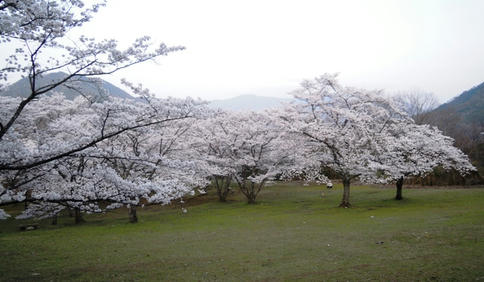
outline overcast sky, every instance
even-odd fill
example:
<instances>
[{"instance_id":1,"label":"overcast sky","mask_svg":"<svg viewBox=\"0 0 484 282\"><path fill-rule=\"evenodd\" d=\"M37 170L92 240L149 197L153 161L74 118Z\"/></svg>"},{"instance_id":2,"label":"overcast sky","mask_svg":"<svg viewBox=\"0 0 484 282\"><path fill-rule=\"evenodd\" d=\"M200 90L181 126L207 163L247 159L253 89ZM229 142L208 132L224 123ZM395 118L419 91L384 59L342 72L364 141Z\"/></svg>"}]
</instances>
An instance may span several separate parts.
<instances>
[{"instance_id":1,"label":"overcast sky","mask_svg":"<svg viewBox=\"0 0 484 282\"><path fill-rule=\"evenodd\" d=\"M353 1L257 0L232 1L194 0L111 0L83 29L86 35L98 38L114 38L125 44L142 35L149 35L157 42L162 41L169 45L184 45L187 50L158 59L156 63L146 63L121 72L107 79L118 85L120 78L142 83L160 96L190 96L208 99L222 99L244 94L284 97L288 92L297 87L302 79L315 77L326 72L339 72L341 81L346 85L375 89L385 89L390 92L419 90L433 92L443 102L484 81L484 1L458 0Z\"/></svg>"}]
</instances>

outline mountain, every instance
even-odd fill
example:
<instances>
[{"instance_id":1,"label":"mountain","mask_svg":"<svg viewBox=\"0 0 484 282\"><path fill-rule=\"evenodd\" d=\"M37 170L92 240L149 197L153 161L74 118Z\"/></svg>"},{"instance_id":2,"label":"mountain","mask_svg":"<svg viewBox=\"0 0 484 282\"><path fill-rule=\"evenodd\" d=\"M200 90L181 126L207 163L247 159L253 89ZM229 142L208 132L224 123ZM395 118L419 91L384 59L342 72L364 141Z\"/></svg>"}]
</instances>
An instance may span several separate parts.
<instances>
[{"instance_id":1,"label":"mountain","mask_svg":"<svg viewBox=\"0 0 484 282\"><path fill-rule=\"evenodd\" d=\"M226 110L239 111L245 111L249 110L256 111L261 111L267 109L273 108L279 106L284 103L290 102L292 100L290 99L251 95L241 95L236 97L227 99L210 101L209 106L212 108L218 108Z\"/></svg>"},{"instance_id":2,"label":"mountain","mask_svg":"<svg viewBox=\"0 0 484 282\"><path fill-rule=\"evenodd\" d=\"M450 112L455 115L457 115L466 122L471 123L484 123L484 82L464 92L447 103L443 104L433 111L439 113Z\"/></svg>"},{"instance_id":3,"label":"mountain","mask_svg":"<svg viewBox=\"0 0 484 282\"><path fill-rule=\"evenodd\" d=\"M464 92L447 103L445 103L429 113L429 124L436 126L447 135L453 138L456 146L469 156L473 164L478 168L479 174L483 177L480 181L484 181L484 83L482 83Z\"/></svg>"},{"instance_id":4,"label":"mountain","mask_svg":"<svg viewBox=\"0 0 484 282\"><path fill-rule=\"evenodd\" d=\"M111 96L128 99L136 99L126 92L112 84L103 80L98 81L91 78L87 78L81 77L75 85L75 90L64 85L59 86L54 89L54 91L63 93L68 99L73 99L81 94L85 95L98 97L104 94L104 91ZM30 86L27 78L23 78L18 81L10 85L0 93L1 96L20 97L27 97L30 93ZM61 80L65 78L68 74L61 72L47 74L39 79L37 82L38 87L44 86ZM50 91L45 94L50 95L52 91Z\"/></svg>"}]
</instances>

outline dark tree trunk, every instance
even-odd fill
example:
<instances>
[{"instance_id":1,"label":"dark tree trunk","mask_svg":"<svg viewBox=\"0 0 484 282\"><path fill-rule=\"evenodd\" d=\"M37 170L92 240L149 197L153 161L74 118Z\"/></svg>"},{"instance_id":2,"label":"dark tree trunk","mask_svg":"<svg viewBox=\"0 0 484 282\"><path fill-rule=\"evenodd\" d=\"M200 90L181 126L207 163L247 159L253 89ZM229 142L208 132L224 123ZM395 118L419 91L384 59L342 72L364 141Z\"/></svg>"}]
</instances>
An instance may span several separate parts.
<instances>
[{"instance_id":1,"label":"dark tree trunk","mask_svg":"<svg viewBox=\"0 0 484 282\"><path fill-rule=\"evenodd\" d=\"M395 199L397 200L401 200L403 199L402 194L402 190L404 178L402 177L398 179L396 183L396 195Z\"/></svg>"},{"instance_id":2,"label":"dark tree trunk","mask_svg":"<svg viewBox=\"0 0 484 282\"><path fill-rule=\"evenodd\" d=\"M252 194L250 194L247 196L248 204L254 204L256 203L255 199L256 201L256 194L255 196L252 192Z\"/></svg>"},{"instance_id":3,"label":"dark tree trunk","mask_svg":"<svg viewBox=\"0 0 484 282\"><path fill-rule=\"evenodd\" d=\"M85 222L85 221L82 217L82 215L80 209L80 208L75 207L77 208L74 208L75 223L78 224Z\"/></svg>"},{"instance_id":4,"label":"dark tree trunk","mask_svg":"<svg viewBox=\"0 0 484 282\"><path fill-rule=\"evenodd\" d=\"M52 218L52 220L51 224L53 225L57 225L58 216L56 215L55 214Z\"/></svg>"},{"instance_id":5,"label":"dark tree trunk","mask_svg":"<svg viewBox=\"0 0 484 282\"><path fill-rule=\"evenodd\" d=\"M257 195L255 192L255 185L253 182L249 182L249 185L246 186L246 193L244 193L247 199L249 205L250 204L255 204L255 200Z\"/></svg>"},{"instance_id":6,"label":"dark tree trunk","mask_svg":"<svg viewBox=\"0 0 484 282\"><path fill-rule=\"evenodd\" d=\"M256 202L256 198L258 194L264 185L266 181L262 181L262 182L257 184L253 182L245 180L241 181L237 180L237 182L242 193L246 196L249 205L250 204L255 204Z\"/></svg>"},{"instance_id":7,"label":"dark tree trunk","mask_svg":"<svg viewBox=\"0 0 484 282\"><path fill-rule=\"evenodd\" d=\"M218 196L220 202L226 202L227 198L228 195L230 191L231 177L232 176L214 176L213 178L217 191Z\"/></svg>"},{"instance_id":8,"label":"dark tree trunk","mask_svg":"<svg viewBox=\"0 0 484 282\"><path fill-rule=\"evenodd\" d=\"M351 205L349 201L350 197L350 178L343 178L343 197L339 207L343 207L348 208L346 207L351 207Z\"/></svg>"},{"instance_id":9,"label":"dark tree trunk","mask_svg":"<svg viewBox=\"0 0 484 282\"><path fill-rule=\"evenodd\" d=\"M136 206L131 205L129 209L129 219L130 223L137 223L138 221L137 213L136 208Z\"/></svg>"}]
</instances>

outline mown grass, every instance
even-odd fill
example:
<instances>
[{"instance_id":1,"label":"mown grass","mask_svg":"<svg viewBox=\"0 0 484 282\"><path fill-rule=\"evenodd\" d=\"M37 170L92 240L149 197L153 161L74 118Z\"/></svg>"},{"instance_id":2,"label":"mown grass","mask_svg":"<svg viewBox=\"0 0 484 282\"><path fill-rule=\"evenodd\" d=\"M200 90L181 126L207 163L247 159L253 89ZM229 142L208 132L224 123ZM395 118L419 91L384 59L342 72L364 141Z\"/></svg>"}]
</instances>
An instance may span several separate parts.
<instances>
[{"instance_id":1,"label":"mown grass","mask_svg":"<svg viewBox=\"0 0 484 282\"><path fill-rule=\"evenodd\" d=\"M353 187L351 196L354 207L347 209L337 208L341 195L340 185L331 191L325 190L325 197L321 197L321 187L292 184L279 184L267 188L260 194L257 205L247 205L240 195L233 195L227 204L200 199L187 205L188 213L184 214L179 207L152 207L139 210L139 224L127 223L127 211L120 210L104 215L86 216L87 222L79 226L73 225L73 219L66 216L59 219L59 226L50 226L48 220L41 222L41 229L21 233L17 227L23 222L11 220L0 222L0 280L46 280L50 281L83 280L105 281L109 280L226 281L295 281L347 280L412 281L418 280L463 281L484 280L484 189L414 189L404 191L405 201L394 201L394 190L369 187Z\"/></svg>"}]
</instances>

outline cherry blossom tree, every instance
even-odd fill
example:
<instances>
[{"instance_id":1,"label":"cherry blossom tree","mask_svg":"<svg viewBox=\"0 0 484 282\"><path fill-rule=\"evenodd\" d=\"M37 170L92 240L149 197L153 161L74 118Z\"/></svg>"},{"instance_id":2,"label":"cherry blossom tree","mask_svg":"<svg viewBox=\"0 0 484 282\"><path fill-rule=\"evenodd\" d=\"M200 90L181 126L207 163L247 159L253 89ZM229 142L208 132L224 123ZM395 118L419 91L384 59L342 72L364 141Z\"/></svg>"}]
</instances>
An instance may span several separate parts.
<instances>
[{"instance_id":1,"label":"cherry blossom tree","mask_svg":"<svg viewBox=\"0 0 484 282\"><path fill-rule=\"evenodd\" d=\"M142 199L149 203L166 203L193 190L197 178L193 176L195 164L176 155L169 158L154 154L153 150L161 146L152 140L160 135L170 136L171 148L180 134L180 123L185 119L193 119L201 114L200 102L190 99L152 99L148 102L116 99L93 103L80 97L72 101L66 99L60 95L44 96L30 104L0 144L1 165L4 169L0 171L2 187L0 194L0 205L23 201L31 202L41 206L43 202L56 209L35 208L35 212L26 211L33 216L39 216L42 211L61 211L60 206L95 212L103 211L98 202L126 205L138 205ZM6 107L0 113L0 117L9 116L8 109L14 109L18 99L3 97ZM165 145L162 155L166 156L169 149ZM37 158L48 161L35 165ZM185 175L181 174L174 171L185 171Z\"/></svg>"},{"instance_id":2,"label":"cherry blossom tree","mask_svg":"<svg viewBox=\"0 0 484 282\"><path fill-rule=\"evenodd\" d=\"M204 159L206 163L206 174L210 179L216 189L219 201L226 202L228 196L231 190L230 186L236 171L233 165L233 153L232 148L234 140L234 133L227 130L233 130L233 128L227 128L228 118L234 114L218 110L209 117L200 121L193 131L193 135L197 141L195 147L199 155L198 159Z\"/></svg>"},{"instance_id":3,"label":"cherry blossom tree","mask_svg":"<svg viewBox=\"0 0 484 282\"><path fill-rule=\"evenodd\" d=\"M207 156L208 170L218 190L219 197L223 202L229 190L229 184L232 179L237 183L240 190L247 198L249 204L255 203L256 198L267 182L273 180L279 175L294 168L298 159L298 145L293 138L289 138L280 120L277 116L266 113L247 112L245 113L219 112L211 118L206 120L199 131L199 146Z\"/></svg>"},{"instance_id":4,"label":"cherry blossom tree","mask_svg":"<svg viewBox=\"0 0 484 282\"><path fill-rule=\"evenodd\" d=\"M107 145L102 147L103 151L95 157L108 163L123 179L133 182L143 179L152 183L148 192L143 195L144 201L139 201L128 203L130 212L130 222L137 222L136 206L157 203L168 203L174 199L181 198L184 194L194 193L195 189L201 191L208 184L205 173L204 162L197 159L197 155L193 145L193 140L187 133L197 121L193 118L188 118L164 124L159 124L146 128L134 130L106 141Z\"/></svg>"},{"instance_id":5,"label":"cherry blossom tree","mask_svg":"<svg viewBox=\"0 0 484 282\"><path fill-rule=\"evenodd\" d=\"M149 37L143 37L135 41L133 45L125 50L119 50L115 40L105 40L97 43L94 39L81 36L75 43L64 38L72 30L80 27L92 17L104 3L99 3L86 8L81 0L60 1L44 0L12 1L6 0L0 2L0 39L5 49L10 48L11 52L6 61L6 67L0 70L0 78L5 80L11 75L19 75L28 77L30 85L29 94L23 99L19 100L9 115L4 117L0 124L0 143L4 140L7 134L28 105L49 91L54 91L62 85L76 90L79 82L86 77L97 77L113 73L121 69L182 49L183 47L167 47L164 43L153 49ZM0 170L25 169L51 161L52 156L44 158L38 158L29 164L17 165L1 163ZM59 79L46 84L39 85L38 81L45 74L54 71L62 71L69 74ZM73 150L81 150L87 145L81 145ZM99 138L94 138L90 143L95 143ZM62 156L65 152L59 152L58 156ZM103 140L111 137L106 135Z\"/></svg>"},{"instance_id":6,"label":"cherry blossom tree","mask_svg":"<svg viewBox=\"0 0 484 282\"><path fill-rule=\"evenodd\" d=\"M442 167L445 169L453 169L463 175L476 170L472 165L466 155L460 150L453 145L453 139L447 136L443 135L441 131L434 127L427 125L419 125L411 123L395 124L387 131L388 135L386 139L386 152L380 155L380 160L386 164L385 173L396 185L396 200L403 200L402 191L403 183L405 178L418 176L422 177L431 172L435 167Z\"/></svg>"},{"instance_id":7,"label":"cherry blossom tree","mask_svg":"<svg viewBox=\"0 0 484 282\"><path fill-rule=\"evenodd\" d=\"M89 97L89 93L82 93L79 86L87 78L96 78L185 48L179 46L169 47L162 43L154 47L147 36L139 38L128 49L120 50L115 40L98 41L81 35L77 40L65 38L70 32L81 27L85 23L105 4L101 1L87 8L81 0L28 0L24 1L2 0L0 4L0 39L3 49L8 52L4 68L0 69L0 79L6 80L10 77L28 77L30 88L23 98L13 99L0 95L2 107L0 113L0 203L29 200L25 195L34 184L42 183L53 183L55 177L48 179L66 159L78 159L101 146L103 142L130 131L189 117L196 103L192 100L180 101L145 99L145 103L128 103L110 100L103 103L90 99L68 102L58 96L48 99L44 99L45 94L55 92L61 85L79 91L80 96ZM61 71L68 75L46 83L38 83L45 74ZM38 189L32 195L51 195L52 193ZM50 199L49 203L54 206L59 199ZM45 203L46 196L37 196L36 202L42 198ZM98 162L86 163L98 168ZM68 181L74 186L79 181ZM78 175L73 179L84 179ZM5 217L3 210L0 214Z\"/></svg>"},{"instance_id":8,"label":"cherry blossom tree","mask_svg":"<svg viewBox=\"0 0 484 282\"><path fill-rule=\"evenodd\" d=\"M298 100L287 110L284 119L291 130L299 133L306 138L305 144L311 152L311 157L319 161L325 166L330 168L341 178L344 188L340 207L350 207L350 182L357 178L365 182L372 182L377 181L376 171L384 169L385 165L378 157L387 150L385 142L388 130L392 124L412 123L412 120L389 99L384 98L379 91L371 91L341 86L336 79L337 75L325 74L313 80L302 81L300 89L293 92L293 97Z\"/></svg>"}]
</instances>

